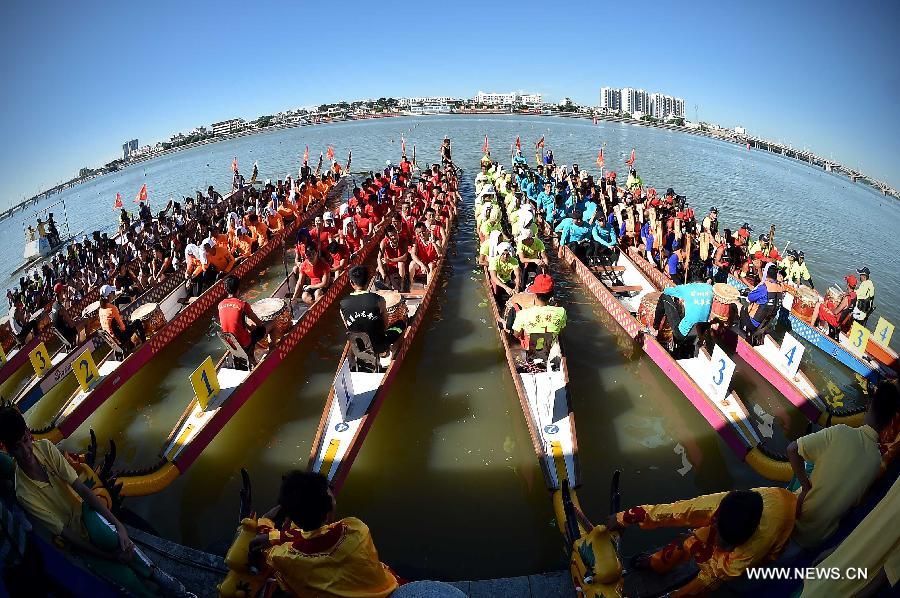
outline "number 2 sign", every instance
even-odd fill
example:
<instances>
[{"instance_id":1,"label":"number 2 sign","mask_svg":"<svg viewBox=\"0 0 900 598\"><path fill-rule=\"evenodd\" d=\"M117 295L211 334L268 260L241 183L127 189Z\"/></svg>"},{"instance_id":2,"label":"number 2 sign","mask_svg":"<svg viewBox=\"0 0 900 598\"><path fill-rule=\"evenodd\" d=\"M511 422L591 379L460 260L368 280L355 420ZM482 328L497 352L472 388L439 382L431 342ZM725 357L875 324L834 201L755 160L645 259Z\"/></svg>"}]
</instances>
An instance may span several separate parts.
<instances>
[{"instance_id":1,"label":"number 2 sign","mask_svg":"<svg viewBox=\"0 0 900 598\"><path fill-rule=\"evenodd\" d=\"M210 401L219 393L220 387L215 368L211 356L208 356L198 369L193 372L190 378L192 385L201 407L205 409Z\"/></svg>"},{"instance_id":2,"label":"number 2 sign","mask_svg":"<svg viewBox=\"0 0 900 598\"><path fill-rule=\"evenodd\" d=\"M86 349L82 354L77 357L72 366L80 386L83 392L88 392L93 385L96 384L100 377L97 367L92 357L90 349Z\"/></svg>"},{"instance_id":3,"label":"number 2 sign","mask_svg":"<svg viewBox=\"0 0 900 598\"><path fill-rule=\"evenodd\" d=\"M735 368L735 364L724 352L718 345L715 345L710 363L710 379L711 395L714 400L720 401L727 397L730 385L730 381L733 375Z\"/></svg>"}]
</instances>

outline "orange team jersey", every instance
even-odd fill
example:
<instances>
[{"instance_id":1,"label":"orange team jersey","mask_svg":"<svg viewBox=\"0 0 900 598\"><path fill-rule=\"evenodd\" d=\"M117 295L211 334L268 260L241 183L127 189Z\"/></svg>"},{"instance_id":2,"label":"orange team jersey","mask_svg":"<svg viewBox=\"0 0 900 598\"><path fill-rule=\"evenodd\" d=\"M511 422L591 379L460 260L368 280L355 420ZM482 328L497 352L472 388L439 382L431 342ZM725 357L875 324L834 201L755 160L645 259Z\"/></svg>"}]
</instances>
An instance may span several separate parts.
<instances>
[{"instance_id":1,"label":"orange team jersey","mask_svg":"<svg viewBox=\"0 0 900 598\"><path fill-rule=\"evenodd\" d=\"M235 251L238 255L238 257L248 257L253 254L252 246L253 238L248 236L238 236L235 241Z\"/></svg>"},{"instance_id":2,"label":"orange team jersey","mask_svg":"<svg viewBox=\"0 0 900 598\"><path fill-rule=\"evenodd\" d=\"M273 216L273 214L268 215L266 219L266 224L271 231L275 232L280 231L283 227L283 221L281 216L276 212Z\"/></svg>"},{"instance_id":3,"label":"orange team jersey","mask_svg":"<svg viewBox=\"0 0 900 598\"><path fill-rule=\"evenodd\" d=\"M256 223L250 223L248 227L254 235L255 239L259 244L261 246L265 244L267 240L267 227L265 223L258 219Z\"/></svg>"},{"instance_id":4,"label":"orange team jersey","mask_svg":"<svg viewBox=\"0 0 900 598\"><path fill-rule=\"evenodd\" d=\"M203 265L201 261L192 255L188 255L186 259L186 275L190 278L192 278L203 271Z\"/></svg>"},{"instance_id":5,"label":"orange team jersey","mask_svg":"<svg viewBox=\"0 0 900 598\"><path fill-rule=\"evenodd\" d=\"M321 181L317 183L317 189L320 193L322 197L325 197L330 187L327 182Z\"/></svg>"},{"instance_id":6,"label":"orange team jersey","mask_svg":"<svg viewBox=\"0 0 900 598\"><path fill-rule=\"evenodd\" d=\"M223 249L230 252L232 247L232 236L231 232L227 233L219 233L214 236L214 240L216 241L217 249Z\"/></svg>"},{"instance_id":7,"label":"orange team jersey","mask_svg":"<svg viewBox=\"0 0 900 598\"><path fill-rule=\"evenodd\" d=\"M219 272L229 273L234 266L235 262L235 259L232 254L223 247L216 247L216 254L207 253L207 267L210 265L214 266Z\"/></svg>"},{"instance_id":8,"label":"orange team jersey","mask_svg":"<svg viewBox=\"0 0 900 598\"><path fill-rule=\"evenodd\" d=\"M115 322L118 326L119 331L125 331L125 325L118 308L114 305L110 305L107 307L99 309L99 315L100 325L103 330L114 337L117 336L111 323Z\"/></svg>"},{"instance_id":9,"label":"orange team jersey","mask_svg":"<svg viewBox=\"0 0 900 598\"><path fill-rule=\"evenodd\" d=\"M281 218L289 218L295 216L295 209L291 202L285 201L281 202L277 210L277 212Z\"/></svg>"}]
</instances>

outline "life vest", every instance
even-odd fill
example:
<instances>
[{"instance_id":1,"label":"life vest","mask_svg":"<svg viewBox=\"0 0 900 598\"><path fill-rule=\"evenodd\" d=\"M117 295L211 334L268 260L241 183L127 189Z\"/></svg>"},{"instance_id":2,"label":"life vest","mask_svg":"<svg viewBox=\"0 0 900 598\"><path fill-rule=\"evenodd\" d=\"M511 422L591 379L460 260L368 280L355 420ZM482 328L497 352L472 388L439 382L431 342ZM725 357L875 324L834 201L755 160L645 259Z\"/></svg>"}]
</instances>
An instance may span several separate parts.
<instances>
[{"instance_id":1,"label":"life vest","mask_svg":"<svg viewBox=\"0 0 900 598\"><path fill-rule=\"evenodd\" d=\"M781 304L784 291L784 287L780 283L766 279L762 284L766 286L768 294L765 304L751 303L748 307L748 313L751 318L756 321L762 323L766 321L775 313Z\"/></svg>"}]
</instances>

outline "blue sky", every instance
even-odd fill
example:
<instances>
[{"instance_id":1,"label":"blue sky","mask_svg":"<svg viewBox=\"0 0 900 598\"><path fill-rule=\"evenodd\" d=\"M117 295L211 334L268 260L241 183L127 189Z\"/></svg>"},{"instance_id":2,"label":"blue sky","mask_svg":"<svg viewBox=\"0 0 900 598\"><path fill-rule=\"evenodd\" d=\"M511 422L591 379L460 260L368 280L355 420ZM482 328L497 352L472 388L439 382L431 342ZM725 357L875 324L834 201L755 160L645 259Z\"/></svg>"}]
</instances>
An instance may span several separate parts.
<instances>
[{"instance_id":1,"label":"blue sky","mask_svg":"<svg viewBox=\"0 0 900 598\"><path fill-rule=\"evenodd\" d=\"M900 1L882 0L850 4L821 0L810 2L598 2L491 2L406 3L210 2L42 2L8 0L0 6L3 102L0 124L6 140L0 165L0 207L72 176L80 166L101 164L120 155L123 141L136 137L143 143L164 139L173 133L234 116L252 117L298 106L379 96L448 95L469 97L478 91L536 90L554 99L567 95L581 103L597 104L601 85L640 87L685 98L690 120L698 104L700 120L745 126L750 132L811 149L900 187L900 128L896 110L900 89L900 37L893 31L900 19Z\"/></svg>"}]
</instances>

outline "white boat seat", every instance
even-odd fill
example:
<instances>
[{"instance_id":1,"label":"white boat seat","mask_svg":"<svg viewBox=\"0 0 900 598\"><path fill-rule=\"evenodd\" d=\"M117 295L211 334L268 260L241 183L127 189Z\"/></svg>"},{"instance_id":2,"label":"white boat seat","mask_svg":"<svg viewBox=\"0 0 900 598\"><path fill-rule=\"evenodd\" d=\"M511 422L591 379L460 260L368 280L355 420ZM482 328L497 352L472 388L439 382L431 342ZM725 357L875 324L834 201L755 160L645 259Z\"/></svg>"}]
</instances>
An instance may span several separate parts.
<instances>
[{"instance_id":1,"label":"white boat seat","mask_svg":"<svg viewBox=\"0 0 900 598\"><path fill-rule=\"evenodd\" d=\"M370 338L366 333L347 331L347 337L351 353L354 359L351 362L351 370L358 371L359 364L364 364L370 368L373 372L377 373L381 372L381 365L377 356Z\"/></svg>"},{"instance_id":2,"label":"white boat seat","mask_svg":"<svg viewBox=\"0 0 900 598\"><path fill-rule=\"evenodd\" d=\"M242 361L248 371L250 368L250 359L246 352L232 333L217 330L217 334L225 346L231 358L231 365L233 369L242 369L238 367L238 361Z\"/></svg>"},{"instance_id":3,"label":"white boat seat","mask_svg":"<svg viewBox=\"0 0 900 598\"><path fill-rule=\"evenodd\" d=\"M96 332L103 341L110 346L113 352L113 356L118 358L119 361L124 361L126 354L126 352L116 339L111 335L101 328L96 331Z\"/></svg>"},{"instance_id":4,"label":"white boat seat","mask_svg":"<svg viewBox=\"0 0 900 598\"><path fill-rule=\"evenodd\" d=\"M55 334L62 344L67 350L72 350L73 346L62 334L55 326L51 325L49 328L52 333Z\"/></svg>"},{"instance_id":5,"label":"white boat seat","mask_svg":"<svg viewBox=\"0 0 900 598\"><path fill-rule=\"evenodd\" d=\"M550 332L527 333L527 346L524 347L526 358L529 363L542 363L546 365L549 372L550 352L554 342L554 334Z\"/></svg>"}]
</instances>

